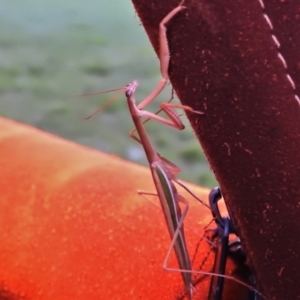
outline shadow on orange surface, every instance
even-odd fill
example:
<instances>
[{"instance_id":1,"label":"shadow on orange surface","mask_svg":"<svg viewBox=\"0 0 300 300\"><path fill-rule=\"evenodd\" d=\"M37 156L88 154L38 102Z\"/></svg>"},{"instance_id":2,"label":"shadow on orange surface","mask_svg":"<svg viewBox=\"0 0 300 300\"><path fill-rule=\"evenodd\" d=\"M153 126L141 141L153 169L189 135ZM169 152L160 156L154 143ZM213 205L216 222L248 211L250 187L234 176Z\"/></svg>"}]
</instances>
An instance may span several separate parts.
<instances>
[{"instance_id":1,"label":"shadow on orange surface","mask_svg":"<svg viewBox=\"0 0 300 300\"><path fill-rule=\"evenodd\" d=\"M0 189L1 193L0 228L0 283L3 293L12 293L11 297L6 299L159 299L181 299L183 288L180 274L164 271L162 266L170 241L161 211L136 193L136 189L154 190L149 170L145 168L109 155L72 143L25 125L4 119L0 119ZM195 253L197 244L203 233L202 229L211 219L211 212L183 193L191 203L186 227L192 228L199 233L197 235L186 228L189 250L192 257ZM196 299L206 299L208 286L210 278L206 275L197 286ZM194 266L199 266L207 254L209 248L206 242L201 243ZM207 200L208 190L192 186L193 191L201 198ZM206 262L206 270L211 270L213 255ZM176 266L174 256L169 265Z\"/></svg>"}]
</instances>

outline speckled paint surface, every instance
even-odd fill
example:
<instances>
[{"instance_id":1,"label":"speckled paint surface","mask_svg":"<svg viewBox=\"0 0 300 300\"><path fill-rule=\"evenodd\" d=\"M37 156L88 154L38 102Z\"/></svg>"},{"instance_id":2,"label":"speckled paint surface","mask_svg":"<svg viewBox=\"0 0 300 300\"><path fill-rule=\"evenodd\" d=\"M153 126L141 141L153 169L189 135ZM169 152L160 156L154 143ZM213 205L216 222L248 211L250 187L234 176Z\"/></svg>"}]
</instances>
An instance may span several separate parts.
<instances>
[{"instance_id":1,"label":"speckled paint surface","mask_svg":"<svg viewBox=\"0 0 300 300\"><path fill-rule=\"evenodd\" d=\"M183 288L180 274L164 271L162 266L170 242L161 211L136 193L136 189L154 190L149 170L145 168L122 160L114 156L101 153L58 138L25 125L19 124L9 120L0 119L0 189L1 193L0 202L0 287L2 294L12 294L7 299L171 299L181 299ZM211 212L183 193L189 201L191 207L185 224L189 253L193 256L203 228L211 219ZM205 277L196 287L195 299L206 299L209 277ZM202 242L194 263L195 268L201 264L209 249L206 243ZM208 191L198 187L190 186L200 198L207 199ZM207 260L204 269L209 271L212 266L213 253ZM169 266L177 266L173 256ZM193 233L190 229L197 230L199 234Z\"/></svg>"}]
</instances>

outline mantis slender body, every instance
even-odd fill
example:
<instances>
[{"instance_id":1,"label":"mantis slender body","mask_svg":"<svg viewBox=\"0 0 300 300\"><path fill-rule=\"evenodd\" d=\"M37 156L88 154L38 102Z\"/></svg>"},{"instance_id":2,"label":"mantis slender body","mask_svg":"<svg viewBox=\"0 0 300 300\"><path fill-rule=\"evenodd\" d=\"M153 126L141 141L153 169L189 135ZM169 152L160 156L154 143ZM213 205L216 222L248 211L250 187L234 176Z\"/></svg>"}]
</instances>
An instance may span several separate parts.
<instances>
[{"instance_id":1,"label":"mantis slender body","mask_svg":"<svg viewBox=\"0 0 300 300\"><path fill-rule=\"evenodd\" d=\"M153 179L160 202L171 239L173 239L175 233L178 228L179 223L182 222L188 210L188 203L185 198L178 194L177 190L173 182L177 183L189 192L192 196L205 205L207 205L174 176L174 164L170 165L169 161L161 159L163 158L154 149L145 130L141 117L146 115L146 116L157 120L164 123L162 118L157 119L155 114L143 111L135 104L134 93L137 87L138 83L135 81L126 87L125 92L130 113L138 133L139 137L134 136L134 139L139 141L143 145L149 164ZM183 226L181 226L172 247L175 251L180 269L178 271L184 268L192 271L191 263L184 236ZM181 272L184 283L189 299L192 299L193 291L192 280L192 276L191 272ZM183 213L181 213L179 202L183 203L185 206ZM140 191L140 194L148 194L150 193L145 193Z\"/></svg>"}]
</instances>

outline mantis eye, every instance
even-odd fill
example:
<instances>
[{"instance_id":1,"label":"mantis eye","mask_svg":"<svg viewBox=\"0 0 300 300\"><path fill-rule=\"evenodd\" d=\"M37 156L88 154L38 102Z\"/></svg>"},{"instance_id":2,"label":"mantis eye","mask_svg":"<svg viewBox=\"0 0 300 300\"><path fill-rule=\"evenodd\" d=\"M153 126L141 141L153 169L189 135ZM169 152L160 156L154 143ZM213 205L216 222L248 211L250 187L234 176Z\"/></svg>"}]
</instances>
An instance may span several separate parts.
<instances>
[{"instance_id":1,"label":"mantis eye","mask_svg":"<svg viewBox=\"0 0 300 300\"><path fill-rule=\"evenodd\" d=\"M137 86L136 82L134 82L125 86L125 94L127 98L132 97L132 95L133 95L135 91Z\"/></svg>"},{"instance_id":2,"label":"mantis eye","mask_svg":"<svg viewBox=\"0 0 300 300\"><path fill-rule=\"evenodd\" d=\"M125 94L127 98L131 97L132 94L132 90L127 87L129 86L126 86Z\"/></svg>"}]
</instances>

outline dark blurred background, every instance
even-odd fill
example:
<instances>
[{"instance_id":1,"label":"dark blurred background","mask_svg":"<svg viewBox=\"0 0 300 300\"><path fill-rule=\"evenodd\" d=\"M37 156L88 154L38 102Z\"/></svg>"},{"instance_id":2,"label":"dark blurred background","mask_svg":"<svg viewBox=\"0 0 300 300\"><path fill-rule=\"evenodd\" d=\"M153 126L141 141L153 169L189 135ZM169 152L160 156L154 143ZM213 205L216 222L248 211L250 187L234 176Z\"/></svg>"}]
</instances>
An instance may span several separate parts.
<instances>
[{"instance_id":1,"label":"dark blurred background","mask_svg":"<svg viewBox=\"0 0 300 300\"><path fill-rule=\"evenodd\" d=\"M93 0L86 1L72 0L0 0L0 91L1 95L0 112L2 116L23 122L81 144L107 152L141 164L147 165L142 147L128 137L128 133L133 126L123 95L104 111L87 121L83 119L95 110L112 95L81 97L76 95L88 92L94 92L123 86L136 79L140 82L136 98L139 103L156 85L160 78L158 60L142 27L130 1L115 1ZM158 151L178 165L182 170L180 178L212 188L216 183L197 140L189 126L188 121L184 119L187 128L183 131L177 131L153 121L147 123L147 130ZM169 100L171 91L169 87L148 109L152 111L157 111L159 102Z\"/></svg>"}]
</instances>

